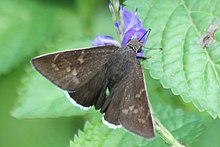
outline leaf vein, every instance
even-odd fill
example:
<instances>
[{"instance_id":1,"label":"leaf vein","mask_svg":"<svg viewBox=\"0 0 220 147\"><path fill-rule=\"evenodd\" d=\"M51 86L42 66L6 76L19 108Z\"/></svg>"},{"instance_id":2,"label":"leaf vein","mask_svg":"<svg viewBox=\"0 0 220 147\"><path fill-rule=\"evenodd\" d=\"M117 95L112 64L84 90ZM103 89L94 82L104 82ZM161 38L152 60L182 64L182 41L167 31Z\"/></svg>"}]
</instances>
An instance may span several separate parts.
<instances>
[{"instance_id":1,"label":"leaf vein","mask_svg":"<svg viewBox=\"0 0 220 147\"><path fill-rule=\"evenodd\" d=\"M188 15L189 21L190 19L191 24L196 32L198 36L201 36L202 34L197 27L194 22L190 12L192 11L187 7L187 6L184 0L180 0L181 3L186 11ZM210 56L208 50L204 49L206 50L204 50L208 59L209 64L210 63L215 75L218 85L219 87L220 85L220 79L216 70L214 66L214 65L213 61L212 61ZM218 104L220 107L220 103L218 100ZM206 109L207 111L207 106ZM219 94L219 91L218 92Z\"/></svg>"}]
</instances>

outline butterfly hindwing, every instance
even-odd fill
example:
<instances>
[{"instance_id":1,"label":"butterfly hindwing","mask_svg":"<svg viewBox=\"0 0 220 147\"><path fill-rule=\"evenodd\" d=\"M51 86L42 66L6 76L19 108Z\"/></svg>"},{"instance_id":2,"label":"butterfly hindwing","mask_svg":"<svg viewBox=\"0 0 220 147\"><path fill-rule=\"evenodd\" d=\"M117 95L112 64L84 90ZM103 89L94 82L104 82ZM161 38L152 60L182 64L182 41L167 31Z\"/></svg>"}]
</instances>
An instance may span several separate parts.
<instances>
[{"instance_id":1,"label":"butterfly hindwing","mask_svg":"<svg viewBox=\"0 0 220 147\"><path fill-rule=\"evenodd\" d=\"M65 51L61 52L53 53L45 55L32 59L32 63L36 70L42 74L44 76L50 81L62 89L67 91L70 92L76 91L81 87L87 83L89 81L96 75L104 69L103 67L109 59L111 55L114 51L118 49L117 47L113 46L103 46L99 47L94 47L86 49L82 49Z\"/></svg>"},{"instance_id":2,"label":"butterfly hindwing","mask_svg":"<svg viewBox=\"0 0 220 147\"><path fill-rule=\"evenodd\" d=\"M100 109L100 108L103 104L105 99L108 79L107 80L106 75L107 67L103 66L103 69L91 78L87 83L80 87L77 91L69 92L69 96L73 99L74 99L76 103L81 105L85 107L88 107L94 105L96 109Z\"/></svg>"}]
</instances>

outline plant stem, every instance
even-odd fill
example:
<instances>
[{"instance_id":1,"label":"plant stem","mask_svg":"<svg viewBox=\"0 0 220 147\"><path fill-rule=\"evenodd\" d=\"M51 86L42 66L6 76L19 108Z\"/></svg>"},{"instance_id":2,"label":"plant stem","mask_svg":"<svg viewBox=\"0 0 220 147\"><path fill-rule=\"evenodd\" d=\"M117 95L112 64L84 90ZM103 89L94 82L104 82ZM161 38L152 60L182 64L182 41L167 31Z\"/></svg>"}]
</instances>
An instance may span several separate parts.
<instances>
[{"instance_id":1,"label":"plant stem","mask_svg":"<svg viewBox=\"0 0 220 147\"><path fill-rule=\"evenodd\" d=\"M110 6L110 10L112 14L112 18L114 23L118 23L120 24L119 26L119 30L118 31L117 27L115 27L117 32L118 32L119 38L120 38L120 42L122 42L124 31L123 27L124 27L123 17L120 10L120 5L119 0L110 0L111 5L110 3L111 6L112 3L112 7Z\"/></svg>"},{"instance_id":2,"label":"plant stem","mask_svg":"<svg viewBox=\"0 0 220 147\"><path fill-rule=\"evenodd\" d=\"M173 136L161 123L158 118L154 117L154 125L157 131L161 136L162 139L169 144L173 146L171 147L185 147L185 145L183 145L176 140Z\"/></svg>"}]
</instances>

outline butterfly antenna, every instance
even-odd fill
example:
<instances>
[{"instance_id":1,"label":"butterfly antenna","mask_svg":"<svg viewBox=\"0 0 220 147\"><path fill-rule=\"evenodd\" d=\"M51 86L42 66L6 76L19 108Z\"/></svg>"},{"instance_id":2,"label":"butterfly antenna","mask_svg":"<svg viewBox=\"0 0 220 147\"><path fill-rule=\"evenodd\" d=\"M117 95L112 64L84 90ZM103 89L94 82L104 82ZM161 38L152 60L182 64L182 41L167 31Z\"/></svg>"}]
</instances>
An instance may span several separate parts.
<instances>
[{"instance_id":1,"label":"butterfly antenna","mask_svg":"<svg viewBox=\"0 0 220 147\"><path fill-rule=\"evenodd\" d=\"M162 48L148 48L144 46L142 47L148 50L155 50L162 51Z\"/></svg>"},{"instance_id":2,"label":"butterfly antenna","mask_svg":"<svg viewBox=\"0 0 220 147\"><path fill-rule=\"evenodd\" d=\"M141 41L146 35L146 41L151 31L151 29L149 29L149 30L145 32L141 38L138 40Z\"/></svg>"}]
</instances>

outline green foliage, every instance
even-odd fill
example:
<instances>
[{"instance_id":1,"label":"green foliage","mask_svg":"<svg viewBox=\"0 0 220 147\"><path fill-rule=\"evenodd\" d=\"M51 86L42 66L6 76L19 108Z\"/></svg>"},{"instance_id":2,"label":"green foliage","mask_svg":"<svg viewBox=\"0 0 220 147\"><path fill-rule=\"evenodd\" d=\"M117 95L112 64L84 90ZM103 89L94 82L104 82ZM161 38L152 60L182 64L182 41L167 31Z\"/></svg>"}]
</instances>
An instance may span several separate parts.
<instances>
[{"instance_id":1,"label":"green foliage","mask_svg":"<svg viewBox=\"0 0 220 147\"><path fill-rule=\"evenodd\" d=\"M0 74L4 74L7 73L20 64L31 55L47 41L48 37L52 36L53 32L53 27L51 27L54 22L54 18L51 12L50 8L45 9L45 7L37 5L32 2L22 1L0 1L0 16L1 20L0 29L0 44L1 48L0 53L0 63L1 67L0 70Z\"/></svg>"},{"instance_id":2,"label":"green foliage","mask_svg":"<svg viewBox=\"0 0 220 147\"><path fill-rule=\"evenodd\" d=\"M209 27L212 24L219 19L220 12L218 0L206 1L202 1L196 0L192 1L188 0L158 0L153 2L149 5L152 7L146 7L145 11L139 11L140 15L144 18L143 26L153 29L148 41L148 47L162 47L163 51L160 53L151 54L153 57L150 64L146 62L146 67L150 69L152 77L160 80L164 88L170 88L175 95L181 95L181 96L185 102L192 102L200 112L205 110L214 118L220 115L220 101L219 97L220 89L220 69L219 62L220 64L219 39L219 30L215 35L216 42L208 48L203 49L197 44L197 40L202 36ZM145 1L135 0L129 0L126 3L130 8L134 8L138 5L145 4Z\"/></svg>"},{"instance_id":3,"label":"green foliage","mask_svg":"<svg viewBox=\"0 0 220 147\"><path fill-rule=\"evenodd\" d=\"M86 111L84 111L78 108L73 106L67 99L65 96L64 92L60 90L51 83L34 71L31 71L30 73L26 75L26 79L23 79L23 85L22 87L27 89L20 89L20 92L22 95L18 104L16 108L12 113L13 116L19 118L47 118L51 117L70 116L74 116L83 115L87 113L93 113L94 111L93 109Z\"/></svg>"},{"instance_id":4,"label":"green foliage","mask_svg":"<svg viewBox=\"0 0 220 147\"><path fill-rule=\"evenodd\" d=\"M147 140L143 138L130 133L121 128L113 130L104 125L101 121L101 117L99 117L91 122L87 122L82 133L82 131L78 131L78 135L75 135L74 140L70 142L70 147L78 147L83 146L87 147L98 146L106 146L117 147L117 146L124 147L141 146L156 147L154 146L161 147L168 146L160 137L157 133L156 137L150 140ZM185 113L180 109L175 110L170 108L171 107L166 107L159 105L155 110L162 123L173 133L175 137L183 143L185 143L188 145L196 140L201 130L201 119L196 116L191 114Z\"/></svg>"}]
</instances>

